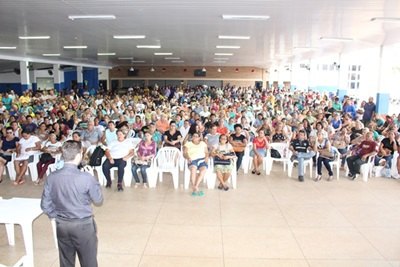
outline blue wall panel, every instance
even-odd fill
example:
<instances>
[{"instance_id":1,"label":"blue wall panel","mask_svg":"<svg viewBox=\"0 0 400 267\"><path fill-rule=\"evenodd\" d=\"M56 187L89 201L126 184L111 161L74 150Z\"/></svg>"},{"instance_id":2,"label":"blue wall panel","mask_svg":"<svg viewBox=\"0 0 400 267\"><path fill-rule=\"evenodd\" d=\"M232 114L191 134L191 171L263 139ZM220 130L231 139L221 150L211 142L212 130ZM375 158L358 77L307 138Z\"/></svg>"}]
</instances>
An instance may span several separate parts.
<instances>
[{"instance_id":1,"label":"blue wall panel","mask_svg":"<svg viewBox=\"0 0 400 267\"><path fill-rule=\"evenodd\" d=\"M74 71L65 71L64 74L64 87L68 89L71 89L71 85L73 80L77 81L77 72L76 70Z\"/></svg>"},{"instance_id":2,"label":"blue wall panel","mask_svg":"<svg viewBox=\"0 0 400 267\"><path fill-rule=\"evenodd\" d=\"M90 91L93 87L97 92L99 82L98 77L98 69L96 68L92 69L84 69L83 72L83 79L85 87L86 88Z\"/></svg>"},{"instance_id":3,"label":"blue wall panel","mask_svg":"<svg viewBox=\"0 0 400 267\"><path fill-rule=\"evenodd\" d=\"M20 92L22 91L21 86L21 84L19 83L0 83L0 92L2 93L10 90L14 90L15 93Z\"/></svg>"}]
</instances>

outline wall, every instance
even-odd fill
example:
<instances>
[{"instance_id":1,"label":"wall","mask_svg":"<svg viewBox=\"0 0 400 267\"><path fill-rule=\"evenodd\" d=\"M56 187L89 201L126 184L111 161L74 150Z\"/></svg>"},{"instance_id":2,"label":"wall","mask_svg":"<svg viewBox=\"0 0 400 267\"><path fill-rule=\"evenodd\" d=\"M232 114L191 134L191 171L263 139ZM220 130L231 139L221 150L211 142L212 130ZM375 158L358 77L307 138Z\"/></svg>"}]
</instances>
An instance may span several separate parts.
<instances>
[{"instance_id":1,"label":"wall","mask_svg":"<svg viewBox=\"0 0 400 267\"><path fill-rule=\"evenodd\" d=\"M21 85L20 75L15 74L14 72L9 72L11 73L1 73L0 76L0 92L2 93L11 90L11 89L15 91L15 92L19 92L22 90Z\"/></svg>"},{"instance_id":2,"label":"wall","mask_svg":"<svg viewBox=\"0 0 400 267\"><path fill-rule=\"evenodd\" d=\"M264 81L264 85L265 87L267 77L264 70L260 68L244 67L220 67L221 72L218 72L218 67L206 67L206 77L194 77L194 69L202 69L202 66L170 66L156 67L154 72L150 71L151 66L141 67L134 67L139 70L138 76L132 77L127 76L130 66L120 66L114 68L109 71L109 80L116 80L128 79L135 80L145 80L145 84L149 84L149 80L166 80L170 79L175 80L182 80L186 85L189 80L212 80L221 81L225 84L230 83L231 85L246 86L254 86L256 81Z\"/></svg>"}]
</instances>

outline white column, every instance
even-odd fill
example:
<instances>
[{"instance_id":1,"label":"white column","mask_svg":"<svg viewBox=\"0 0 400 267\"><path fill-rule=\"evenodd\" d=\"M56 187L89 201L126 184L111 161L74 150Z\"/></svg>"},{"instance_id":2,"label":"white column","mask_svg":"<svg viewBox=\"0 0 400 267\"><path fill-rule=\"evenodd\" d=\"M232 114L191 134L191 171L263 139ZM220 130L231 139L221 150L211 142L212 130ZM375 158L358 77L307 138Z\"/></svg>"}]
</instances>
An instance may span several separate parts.
<instances>
[{"instance_id":1,"label":"white column","mask_svg":"<svg viewBox=\"0 0 400 267\"><path fill-rule=\"evenodd\" d=\"M63 83L64 79L64 75L63 71L60 70L60 65L58 64L54 64L53 67L54 86L54 88L57 92L58 91L62 90L64 86Z\"/></svg>"},{"instance_id":2,"label":"white column","mask_svg":"<svg viewBox=\"0 0 400 267\"><path fill-rule=\"evenodd\" d=\"M83 67L81 66L77 66L77 78L78 88L83 88Z\"/></svg>"},{"instance_id":3,"label":"white column","mask_svg":"<svg viewBox=\"0 0 400 267\"><path fill-rule=\"evenodd\" d=\"M30 81L29 66L29 62L27 61L20 61L20 73L21 87L21 91L23 91L19 93L21 93L29 89L33 89L32 88Z\"/></svg>"}]
</instances>

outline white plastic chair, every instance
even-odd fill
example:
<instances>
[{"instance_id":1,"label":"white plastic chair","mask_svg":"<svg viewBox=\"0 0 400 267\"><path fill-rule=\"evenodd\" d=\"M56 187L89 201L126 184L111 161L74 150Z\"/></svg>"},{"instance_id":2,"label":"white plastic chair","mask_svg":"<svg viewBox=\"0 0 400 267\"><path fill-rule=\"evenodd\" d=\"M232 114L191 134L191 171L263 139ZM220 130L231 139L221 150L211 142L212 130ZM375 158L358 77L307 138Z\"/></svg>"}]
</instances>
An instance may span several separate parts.
<instances>
[{"instance_id":1,"label":"white plastic chair","mask_svg":"<svg viewBox=\"0 0 400 267\"><path fill-rule=\"evenodd\" d=\"M168 172L172 174L174 188L178 190L179 184L179 173L180 157L181 153L178 148L172 147L163 147L158 151L156 156L152 164L155 167L151 170L156 170L157 176L151 175L148 176L149 181L149 185L151 184L155 186L157 179L157 177L161 183L163 180L163 173ZM156 179L155 183L154 180L150 181L152 179Z\"/></svg>"},{"instance_id":2,"label":"white plastic chair","mask_svg":"<svg viewBox=\"0 0 400 267\"><path fill-rule=\"evenodd\" d=\"M213 166L212 159L210 156L209 160L208 165L204 178L204 181L207 185L208 188L213 188L215 187L216 175L213 170ZM190 170L188 167L187 160L185 160L184 179L184 189L189 189L190 179ZM235 169L232 171L236 173ZM211 185L214 184L213 186Z\"/></svg>"},{"instance_id":3,"label":"white plastic chair","mask_svg":"<svg viewBox=\"0 0 400 267\"><path fill-rule=\"evenodd\" d=\"M131 157L127 159L127 163L124 169L124 175L123 179L125 187L131 187L132 181L132 177L133 179L131 168L132 170L132 157ZM117 167L112 167L110 170L110 174L111 180L114 180L115 171L119 170L118 169ZM103 173L104 180L105 182L105 178ZM102 168L102 166L99 167ZM100 171L102 172L102 170ZM104 161L103 162L104 164Z\"/></svg>"},{"instance_id":4,"label":"white plastic chair","mask_svg":"<svg viewBox=\"0 0 400 267\"><path fill-rule=\"evenodd\" d=\"M309 173L311 180L312 178L313 172L312 167L313 169L313 159L312 157L309 159L305 159L304 162L304 175L306 172L307 166L308 164L309 168L310 174ZM293 166L295 162L296 163L298 164L298 160L297 159L292 161L289 160L288 167L288 176L291 177L292 177Z\"/></svg>"},{"instance_id":5,"label":"white plastic chair","mask_svg":"<svg viewBox=\"0 0 400 267\"><path fill-rule=\"evenodd\" d=\"M285 142L283 143L271 143L269 144L269 148L267 151L266 164L265 168L267 176L268 175L269 175L272 169L273 163L274 161L283 163L283 168L285 173L286 171L286 166L290 164L290 159L291 153L289 149L289 143ZM281 158L275 158L271 157L271 149L274 149L278 151L281 156Z\"/></svg>"},{"instance_id":6,"label":"white plastic chair","mask_svg":"<svg viewBox=\"0 0 400 267\"><path fill-rule=\"evenodd\" d=\"M361 165L360 170L360 172L362 176L364 182L368 182L369 177L372 177L372 173L373 171L375 154L368 158L367 163ZM347 164L347 159L346 161L346 168L345 175L347 176L349 173L348 165Z\"/></svg>"},{"instance_id":7,"label":"white plastic chair","mask_svg":"<svg viewBox=\"0 0 400 267\"><path fill-rule=\"evenodd\" d=\"M207 187L209 189L214 189L217 179L216 173L214 173L214 163L212 159L210 159L211 170L213 173L213 175L209 175L209 172L207 171L205 179L206 179ZM228 180L228 181L232 186L233 190L237 188L237 177L236 166L237 158L233 159L233 166L232 170L231 175ZM190 178L190 174L189 172L189 176Z\"/></svg>"},{"instance_id":8,"label":"white plastic chair","mask_svg":"<svg viewBox=\"0 0 400 267\"><path fill-rule=\"evenodd\" d=\"M334 155L334 160L329 163L333 171L334 167L336 167L336 177L338 181L339 179L340 173L341 159L341 155L336 147L331 146L331 149Z\"/></svg>"},{"instance_id":9,"label":"white plastic chair","mask_svg":"<svg viewBox=\"0 0 400 267\"><path fill-rule=\"evenodd\" d=\"M250 142L249 142L246 147L244 151L244 154L242 160L242 165L241 167L243 168L244 174L247 174L249 170L250 166L252 160L250 156L250 151L252 150L253 146L254 145Z\"/></svg>"}]
</instances>

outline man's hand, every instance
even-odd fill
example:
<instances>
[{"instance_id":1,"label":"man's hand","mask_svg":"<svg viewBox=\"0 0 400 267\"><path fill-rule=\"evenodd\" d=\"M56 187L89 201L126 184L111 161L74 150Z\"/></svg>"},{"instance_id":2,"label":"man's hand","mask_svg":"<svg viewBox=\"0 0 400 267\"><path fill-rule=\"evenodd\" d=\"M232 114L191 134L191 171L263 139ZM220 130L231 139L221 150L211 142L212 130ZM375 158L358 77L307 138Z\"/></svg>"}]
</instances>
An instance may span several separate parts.
<instances>
[{"instance_id":1,"label":"man's hand","mask_svg":"<svg viewBox=\"0 0 400 267\"><path fill-rule=\"evenodd\" d=\"M113 164L115 163L113 158L109 159L110 163Z\"/></svg>"}]
</instances>

